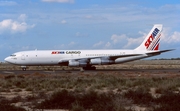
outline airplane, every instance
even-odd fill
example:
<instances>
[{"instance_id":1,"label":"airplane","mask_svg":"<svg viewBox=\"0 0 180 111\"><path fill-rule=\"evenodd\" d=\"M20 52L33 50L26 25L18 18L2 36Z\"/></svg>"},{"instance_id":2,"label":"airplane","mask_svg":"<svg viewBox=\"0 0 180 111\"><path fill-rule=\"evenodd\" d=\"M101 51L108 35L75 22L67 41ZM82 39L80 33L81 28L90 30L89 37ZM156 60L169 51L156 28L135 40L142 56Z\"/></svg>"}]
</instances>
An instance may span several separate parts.
<instances>
[{"instance_id":1,"label":"airplane","mask_svg":"<svg viewBox=\"0 0 180 111\"><path fill-rule=\"evenodd\" d=\"M174 50L175 49L163 50L159 50L160 41L163 24L155 24L146 37L142 43L136 48L132 50L37 50L25 51L17 52L4 59L6 62L17 65L20 65L25 72L27 66L46 66L54 65L74 67L80 67L84 70L96 70L96 67L93 65L105 65L118 64L132 61L154 56L159 55L162 53Z\"/></svg>"}]
</instances>

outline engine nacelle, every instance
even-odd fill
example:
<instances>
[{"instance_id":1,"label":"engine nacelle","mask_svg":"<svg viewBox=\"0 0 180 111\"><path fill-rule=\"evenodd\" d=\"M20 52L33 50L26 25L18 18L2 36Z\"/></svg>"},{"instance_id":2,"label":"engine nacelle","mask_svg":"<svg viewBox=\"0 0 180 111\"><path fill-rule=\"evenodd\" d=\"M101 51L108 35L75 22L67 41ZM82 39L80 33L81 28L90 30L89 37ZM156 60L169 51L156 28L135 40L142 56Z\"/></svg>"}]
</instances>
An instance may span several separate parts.
<instances>
[{"instance_id":1,"label":"engine nacelle","mask_svg":"<svg viewBox=\"0 0 180 111\"><path fill-rule=\"evenodd\" d=\"M86 62L78 61L69 61L69 62L68 66L73 67L84 67L88 64Z\"/></svg>"},{"instance_id":2,"label":"engine nacelle","mask_svg":"<svg viewBox=\"0 0 180 111\"><path fill-rule=\"evenodd\" d=\"M101 58L97 58L95 59L91 59L90 62L91 65L106 65L114 63L114 60L105 59Z\"/></svg>"}]
</instances>

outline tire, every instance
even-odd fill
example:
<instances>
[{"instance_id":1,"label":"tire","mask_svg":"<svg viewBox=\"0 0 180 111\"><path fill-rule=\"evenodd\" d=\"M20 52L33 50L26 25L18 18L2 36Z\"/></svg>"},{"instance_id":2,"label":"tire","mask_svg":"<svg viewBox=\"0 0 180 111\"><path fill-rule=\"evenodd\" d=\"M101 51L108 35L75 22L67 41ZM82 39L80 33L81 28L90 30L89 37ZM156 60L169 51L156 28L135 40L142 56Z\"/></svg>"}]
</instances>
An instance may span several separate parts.
<instances>
[{"instance_id":1,"label":"tire","mask_svg":"<svg viewBox=\"0 0 180 111\"><path fill-rule=\"evenodd\" d=\"M26 68L22 68L23 71L26 71Z\"/></svg>"}]
</instances>

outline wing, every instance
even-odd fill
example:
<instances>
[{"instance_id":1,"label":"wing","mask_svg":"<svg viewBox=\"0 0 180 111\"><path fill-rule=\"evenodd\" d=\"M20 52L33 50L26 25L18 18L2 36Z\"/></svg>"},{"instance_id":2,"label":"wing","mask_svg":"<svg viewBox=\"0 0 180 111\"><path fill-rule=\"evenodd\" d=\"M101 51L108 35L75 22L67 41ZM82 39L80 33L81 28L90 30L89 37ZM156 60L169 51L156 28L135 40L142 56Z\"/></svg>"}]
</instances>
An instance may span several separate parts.
<instances>
[{"instance_id":1,"label":"wing","mask_svg":"<svg viewBox=\"0 0 180 111\"><path fill-rule=\"evenodd\" d=\"M110 60L114 60L118 58L129 57L143 55L141 54L129 54L125 55L121 55L113 56L109 56Z\"/></svg>"},{"instance_id":2,"label":"wing","mask_svg":"<svg viewBox=\"0 0 180 111\"><path fill-rule=\"evenodd\" d=\"M109 60L116 60L118 58L129 57L143 55L141 54L125 54L127 55L123 55L109 56L103 56L89 57L85 57L77 58L73 58L63 59L59 60L59 63L68 63L70 61L86 61L87 62L91 60L92 59L101 58L105 58Z\"/></svg>"}]
</instances>

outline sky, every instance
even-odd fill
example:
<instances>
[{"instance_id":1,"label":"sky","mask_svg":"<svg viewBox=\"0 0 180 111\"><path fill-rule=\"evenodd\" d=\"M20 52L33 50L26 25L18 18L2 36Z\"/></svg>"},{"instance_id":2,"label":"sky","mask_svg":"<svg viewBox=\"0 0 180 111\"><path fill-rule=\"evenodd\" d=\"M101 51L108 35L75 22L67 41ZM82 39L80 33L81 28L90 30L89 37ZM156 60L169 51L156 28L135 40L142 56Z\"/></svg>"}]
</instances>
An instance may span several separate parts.
<instances>
[{"instance_id":1,"label":"sky","mask_svg":"<svg viewBox=\"0 0 180 111\"><path fill-rule=\"evenodd\" d=\"M164 53L154 58L176 58L180 57L180 0L0 0L0 61L4 61L4 58L10 55L15 52L27 50L52 50L62 50L71 49L73 50L78 49L78 50L82 49L86 50L91 49L133 49L137 47L143 40L153 26L153 24L163 24L163 29L160 47L160 49L175 49L175 51Z\"/></svg>"}]
</instances>

